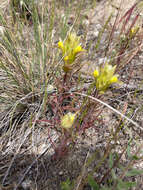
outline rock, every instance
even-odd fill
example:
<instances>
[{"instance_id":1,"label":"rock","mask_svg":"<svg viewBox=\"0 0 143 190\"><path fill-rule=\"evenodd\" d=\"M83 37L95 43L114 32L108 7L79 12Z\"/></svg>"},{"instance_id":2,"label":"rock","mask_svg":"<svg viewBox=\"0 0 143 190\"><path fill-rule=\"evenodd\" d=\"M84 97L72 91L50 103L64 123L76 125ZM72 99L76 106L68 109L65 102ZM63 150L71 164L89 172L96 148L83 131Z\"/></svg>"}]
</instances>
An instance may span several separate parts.
<instances>
[{"instance_id":1,"label":"rock","mask_svg":"<svg viewBox=\"0 0 143 190\"><path fill-rule=\"evenodd\" d=\"M59 173L60 176L64 174L63 170L62 172L61 170Z\"/></svg>"},{"instance_id":2,"label":"rock","mask_svg":"<svg viewBox=\"0 0 143 190\"><path fill-rule=\"evenodd\" d=\"M24 190L30 190L32 185L32 181L28 179L27 179L21 183L21 187L22 186Z\"/></svg>"}]
</instances>

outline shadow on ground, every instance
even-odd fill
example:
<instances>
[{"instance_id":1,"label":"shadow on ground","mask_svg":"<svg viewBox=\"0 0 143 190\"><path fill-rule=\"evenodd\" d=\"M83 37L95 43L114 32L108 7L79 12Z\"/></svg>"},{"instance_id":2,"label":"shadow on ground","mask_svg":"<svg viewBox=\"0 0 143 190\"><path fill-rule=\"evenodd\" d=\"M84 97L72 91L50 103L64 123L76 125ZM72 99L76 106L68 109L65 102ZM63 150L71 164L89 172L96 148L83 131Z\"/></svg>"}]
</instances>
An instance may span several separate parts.
<instances>
[{"instance_id":1,"label":"shadow on ground","mask_svg":"<svg viewBox=\"0 0 143 190\"><path fill-rule=\"evenodd\" d=\"M3 184L3 186L1 185L0 189L3 190L15 190L13 189L22 190L60 190L61 188L61 182L65 181L69 178L71 180L75 179L80 175L82 167L84 164L87 153L89 150L89 148L83 146L79 149L75 149L71 151L66 158L64 158L61 160L53 160L51 156L49 156L48 151L46 154L42 155L22 154L14 155L10 154L6 155L5 156L1 154L0 157L0 165L1 169L0 180L0 184ZM90 187L86 187L83 189L90 190Z\"/></svg>"}]
</instances>

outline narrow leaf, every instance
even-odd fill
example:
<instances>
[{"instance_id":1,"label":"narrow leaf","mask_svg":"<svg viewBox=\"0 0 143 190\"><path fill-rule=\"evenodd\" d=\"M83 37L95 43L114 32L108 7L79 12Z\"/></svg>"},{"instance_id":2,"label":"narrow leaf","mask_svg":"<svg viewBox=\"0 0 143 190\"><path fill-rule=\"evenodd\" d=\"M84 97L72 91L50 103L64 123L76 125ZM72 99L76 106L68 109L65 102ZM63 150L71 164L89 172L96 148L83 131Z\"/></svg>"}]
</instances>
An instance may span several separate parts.
<instances>
[{"instance_id":1,"label":"narrow leaf","mask_svg":"<svg viewBox=\"0 0 143 190\"><path fill-rule=\"evenodd\" d=\"M134 176L143 174L143 170L133 169L129 171L128 171L126 175L126 176L131 177L129 176Z\"/></svg>"},{"instance_id":2,"label":"narrow leaf","mask_svg":"<svg viewBox=\"0 0 143 190\"><path fill-rule=\"evenodd\" d=\"M99 186L95 181L93 177L89 175L88 177L88 181L89 185L94 189L92 190L99 190L101 188Z\"/></svg>"}]
</instances>

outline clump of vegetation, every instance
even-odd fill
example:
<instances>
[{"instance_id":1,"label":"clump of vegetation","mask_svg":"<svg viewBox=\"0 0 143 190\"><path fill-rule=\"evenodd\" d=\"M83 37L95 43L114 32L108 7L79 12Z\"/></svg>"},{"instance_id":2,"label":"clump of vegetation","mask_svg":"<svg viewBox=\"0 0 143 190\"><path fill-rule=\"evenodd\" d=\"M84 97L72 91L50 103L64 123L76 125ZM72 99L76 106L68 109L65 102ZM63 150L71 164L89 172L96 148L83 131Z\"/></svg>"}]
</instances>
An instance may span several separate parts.
<instances>
[{"instance_id":1,"label":"clump of vegetation","mask_svg":"<svg viewBox=\"0 0 143 190\"><path fill-rule=\"evenodd\" d=\"M120 89L125 83L124 95L126 98L127 86L132 79L133 67L129 64L139 51L142 44L140 40L140 27L137 23L139 16L138 12L132 20L130 19L135 8L139 5L136 3L120 18L116 17L115 22L105 40L105 47L101 49L100 45L103 33L107 30L110 23L111 16L108 18L100 32L94 45L94 53L102 52L108 59L100 65L97 63L91 63L96 66L90 74L82 71L84 65L88 60L88 55L91 47L85 48L85 39L77 35L77 29L81 23L79 21L79 16L84 5L84 0L80 5L76 5L75 16L75 20L71 27L67 22L72 6L75 6L74 1L69 2L68 8L65 11L63 18L56 8L58 6L64 10L66 2L58 2L54 0L50 2L43 2L40 16L35 1L18 1L12 0L7 17L1 10L0 19L0 23L2 27L2 31L0 35L0 72L2 77L0 80L0 95L1 111L0 118L1 122L0 131L1 136L0 139L2 146L1 150L3 154L0 159L3 160L8 152L13 155L13 159L8 159L6 169L0 177L0 183L4 186L11 175L12 166L18 154L22 154L24 144L29 147L26 151L35 146L35 143L40 144L40 140L35 142L35 134L39 134L39 129L45 131L44 127L46 127L48 132L47 137L53 153L50 157L53 163L66 159L77 144L87 138L90 130L98 132L101 125L105 130L101 133L105 133L107 122L104 122L105 112L107 108L112 112L117 113L115 125L109 129L107 137L103 135L103 139L106 143L102 145L102 155L100 155L95 144L95 151L88 153L77 178L70 180L70 175L66 181L60 182L62 190L82 190L87 185L96 190L128 189L138 185L136 182L130 181L130 177L142 174L143 171L135 168L134 165L138 163L142 160L141 150L143 146L137 140L141 138L136 130L142 130L137 121L134 121L131 116L136 107L130 107L126 101L123 105L123 112L114 101L120 96ZM19 187L30 170L40 158L46 154L50 148L48 148L38 156L36 154L36 160L29 166L15 186L15 190ZM129 69L130 77L125 82L122 76L125 69ZM137 89L132 92L134 100L141 91ZM24 25L30 17L32 21L31 25ZM119 31L118 35L115 40L113 37L117 30ZM56 133L57 140L52 138L52 133ZM85 54L87 60L82 61ZM132 48L132 44L137 44L136 47ZM121 144L122 139L126 140Z\"/></svg>"},{"instance_id":2,"label":"clump of vegetation","mask_svg":"<svg viewBox=\"0 0 143 190\"><path fill-rule=\"evenodd\" d=\"M31 15L32 10L30 6L31 6L32 2L31 0L12 0L10 1L11 7L12 15L14 23L16 22L17 14L19 17L19 18L23 19L23 22L25 19L25 22L31 18L32 14Z\"/></svg>"}]
</instances>

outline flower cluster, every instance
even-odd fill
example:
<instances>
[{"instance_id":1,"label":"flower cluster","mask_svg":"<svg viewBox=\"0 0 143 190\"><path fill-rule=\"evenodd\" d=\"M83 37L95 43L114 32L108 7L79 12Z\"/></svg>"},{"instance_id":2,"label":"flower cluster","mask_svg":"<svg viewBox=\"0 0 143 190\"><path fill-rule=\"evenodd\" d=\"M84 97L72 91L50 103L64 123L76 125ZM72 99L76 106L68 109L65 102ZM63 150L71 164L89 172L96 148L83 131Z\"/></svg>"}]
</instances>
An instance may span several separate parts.
<instances>
[{"instance_id":1,"label":"flower cluster","mask_svg":"<svg viewBox=\"0 0 143 190\"><path fill-rule=\"evenodd\" d=\"M61 124L62 128L66 129L70 129L72 126L75 120L76 114L77 113L72 113L70 112L68 113L61 118Z\"/></svg>"},{"instance_id":2,"label":"flower cluster","mask_svg":"<svg viewBox=\"0 0 143 190\"><path fill-rule=\"evenodd\" d=\"M77 37L75 33L70 33L67 37L67 38L64 42L60 41L58 43L58 47L62 52L62 54L64 58L64 64L63 69L65 73L69 72L74 68L72 67L76 67L76 61L77 55L81 52L85 51L80 44L80 37ZM103 94L109 87L112 83L116 83L120 82L118 79L118 75L115 74L116 66L113 66L106 62L104 66L100 67L95 70L94 69L93 75L95 80L94 84L95 83L96 88L100 94ZM76 119L77 113L72 113L70 112L66 114L61 118L61 127L67 130L71 129ZM132 31L133 33L135 32L133 31Z\"/></svg>"},{"instance_id":3,"label":"flower cluster","mask_svg":"<svg viewBox=\"0 0 143 190\"><path fill-rule=\"evenodd\" d=\"M76 58L77 54L79 54L81 52L86 51L81 47L80 42L80 37L77 37L75 33L70 33L67 38L64 42L60 41L58 43L58 48L60 48L62 52L62 54L64 58L64 64L63 69L66 73L67 72L71 70L71 66L74 62Z\"/></svg>"},{"instance_id":4,"label":"flower cluster","mask_svg":"<svg viewBox=\"0 0 143 190\"><path fill-rule=\"evenodd\" d=\"M107 63L105 63L105 66L97 69L95 70L94 71L93 75L95 79L96 88L100 93L104 93L112 83L116 83L119 82L118 77L118 75L114 75L116 67L117 66L113 66Z\"/></svg>"}]
</instances>

